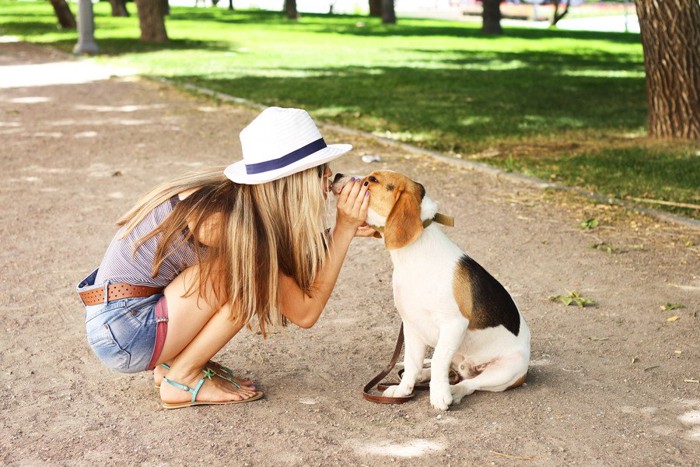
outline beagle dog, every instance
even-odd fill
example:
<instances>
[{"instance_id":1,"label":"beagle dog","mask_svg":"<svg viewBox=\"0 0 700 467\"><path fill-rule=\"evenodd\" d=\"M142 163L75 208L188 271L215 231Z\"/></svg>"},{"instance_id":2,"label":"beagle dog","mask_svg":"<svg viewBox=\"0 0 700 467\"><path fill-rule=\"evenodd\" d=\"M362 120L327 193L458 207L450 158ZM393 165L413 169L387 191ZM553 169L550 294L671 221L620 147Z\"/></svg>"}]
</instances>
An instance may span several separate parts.
<instances>
[{"instance_id":1,"label":"beagle dog","mask_svg":"<svg viewBox=\"0 0 700 467\"><path fill-rule=\"evenodd\" d=\"M374 171L362 179L371 193L367 223L382 234L393 264L393 294L395 303L403 322L405 337L404 370L400 383L385 390L383 395L393 397L410 395L416 383L429 380L430 402L435 409L445 410L476 390L496 392L520 386L525 382L530 358L530 330L510 295L498 281L447 237L434 221L442 215L437 212L437 204L427 196L422 185L397 172L387 171ZM337 195L350 178L338 173L333 182L333 190ZM427 346L434 348L430 369L423 369ZM448 382L451 368L459 374L461 381L453 385Z\"/></svg>"}]
</instances>

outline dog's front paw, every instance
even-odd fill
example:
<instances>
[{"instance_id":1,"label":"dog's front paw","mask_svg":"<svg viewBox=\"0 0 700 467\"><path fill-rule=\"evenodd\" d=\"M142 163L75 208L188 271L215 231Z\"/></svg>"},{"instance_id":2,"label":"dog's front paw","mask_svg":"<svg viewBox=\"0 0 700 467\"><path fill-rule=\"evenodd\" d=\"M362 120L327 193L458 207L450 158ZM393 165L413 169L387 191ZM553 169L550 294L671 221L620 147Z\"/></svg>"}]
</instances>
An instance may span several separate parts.
<instances>
[{"instance_id":1,"label":"dog's front paw","mask_svg":"<svg viewBox=\"0 0 700 467\"><path fill-rule=\"evenodd\" d=\"M413 387L408 387L408 385L399 384L399 385L390 386L381 394L385 397L404 397L410 395L412 392Z\"/></svg>"},{"instance_id":2,"label":"dog's front paw","mask_svg":"<svg viewBox=\"0 0 700 467\"><path fill-rule=\"evenodd\" d=\"M449 385L431 385L430 390L430 401L432 406L436 409L446 411L453 402L453 397Z\"/></svg>"}]
</instances>

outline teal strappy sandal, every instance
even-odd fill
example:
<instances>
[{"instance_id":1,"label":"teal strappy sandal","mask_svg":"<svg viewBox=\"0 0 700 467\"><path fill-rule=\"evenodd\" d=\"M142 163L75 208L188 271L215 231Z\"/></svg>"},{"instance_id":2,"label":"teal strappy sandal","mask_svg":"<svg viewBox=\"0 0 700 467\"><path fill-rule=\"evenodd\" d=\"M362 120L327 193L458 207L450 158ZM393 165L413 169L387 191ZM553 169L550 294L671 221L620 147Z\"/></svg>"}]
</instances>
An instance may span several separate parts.
<instances>
[{"instance_id":1,"label":"teal strappy sandal","mask_svg":"<svg viewBox=\"0 0 700 467\"><path fill-rule=\"evenodd\" d=\"M235 373L231 369L220 364L210 360L205 369L211 371L214 375L219 377L229 382L233 385L238 389L241 389L242 386L235 380ZM171 369L169 365L165 363L159 364L164 368L168 370ZM160 384L155 384L156 389L160 388ZM251 385L246 387L251 388Z\"/></svg>"},{"instance_id":2,"label":"teal strappy sandal","mask_svg":"<svg viewBox=\"0 0 700 467\"><path fill-rule=\"evenodd\" d=\"M255 401L263 397L264 394L260 391L257 391L252 397L244 399L219 402L220 401L198 401L197 396L200 390L205 383L207 379L211 379L214 375L214 373L208 369L204 369L204 375L198 382L194 389L183 384L170 380L163 376L163 381L181 390L188 392L192 394L191 400L187 402L173 403L162 402L162 406L166 409L175 409L201 405L222 405L235 404Z\"/></svg>"}]
</instances>

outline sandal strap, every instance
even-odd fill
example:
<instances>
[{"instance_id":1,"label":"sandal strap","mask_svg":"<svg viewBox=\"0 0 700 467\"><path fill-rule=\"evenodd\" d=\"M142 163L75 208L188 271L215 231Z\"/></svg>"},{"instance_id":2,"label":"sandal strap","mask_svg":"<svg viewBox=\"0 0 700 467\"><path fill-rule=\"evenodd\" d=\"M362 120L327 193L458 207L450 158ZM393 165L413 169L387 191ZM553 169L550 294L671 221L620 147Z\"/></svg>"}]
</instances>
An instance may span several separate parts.
<instances>
[{"instance_id":1,"label":"sandal strap","mask_svg":"<svg viewBox=\"0 0 700 467\"><path fill-rule=\"evenodd\" d=\"M205 376L199 380L197 384L194 389L189 387L185 385L171 380L163 376L163 381L181 390L192 393L192 397L191 402L195 402L197 397L198 393L205 382L206 379L211 379L211 377L205 374Z\"/></svg>"},{"instance_id":2,"label":"sandal strap","mask_svg":"<svg viewBox=\"0 0 700 467\"><path fill-rule=\"evenodd\" d=\"M203 371L205 372L205 377L208 377L210 380L213 376L217 376L229 382L238 389L242 387L239 383L235 381L235 375L234 371L227 367L217 363L210 361L207 365ZM161 363L162 367L170 371L170 366L166 363Z\"/></svg>"},{"instance_id":3,"label":"sandal strap","mask_svg":"<svg viewBox=\"0 0 700 467\"><path fill-rule=\"evenodd\" d=\"M234 380L233 372L229 373L224 371L220 372L213 368L207 368L212 374L217 376L229 382L233 385L238 389L241 389L241 385Z\"/></svg>"},{"instance_id":4,"label":"sandal strap","mask_svg":"<svg viewBox=\"0 0 700 467\"><path fill-rule=\"evenodd\" d=\"M235 377L235 374L233 370L221 364L211 361L209 361L206 366L206 368L211 368L217 375L222 376L217 369L224 373L230 377ZM161 363L160 366L170 371L170 366L166 363Z\"/></svg>"}]
</instances>

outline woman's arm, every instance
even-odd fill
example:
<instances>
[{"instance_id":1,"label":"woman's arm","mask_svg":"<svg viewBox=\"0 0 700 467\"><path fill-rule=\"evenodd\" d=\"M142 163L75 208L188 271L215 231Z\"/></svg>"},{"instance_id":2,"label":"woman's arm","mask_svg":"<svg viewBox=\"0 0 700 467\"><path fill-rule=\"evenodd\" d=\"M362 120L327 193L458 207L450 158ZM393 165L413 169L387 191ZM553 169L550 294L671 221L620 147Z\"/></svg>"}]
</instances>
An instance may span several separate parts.
<instances>
[{"instance_id":1,"label":"woman's arm","mask_svg":"<svg viewBox=\"0 0 700 467\"><path fill-rule=\"evenodd\" d=\"M294 279L283 274L280 275L280 292L279 306L282 313L288 320L302 328L310 328L315 324L324 309L336 282L350 244L358 229L366 220L369 203L369 193L361 181L357 180L348 183L343 189L338 198L336 225L331 234L329 245L328 258L323 268L318 274L312 286L313 292L312 296L307 295L299 286Z\"/></svg>"}]
</instances>

